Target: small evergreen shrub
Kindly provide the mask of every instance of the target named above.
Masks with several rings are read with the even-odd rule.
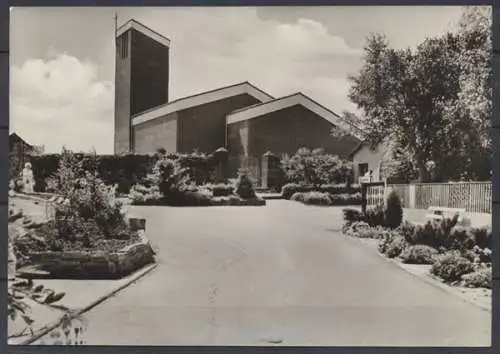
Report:
[[[466,287],[475,288],[483,288],[492,289],[492,267],[482,267],[470,273],[462,275],[462,285]]]
[[[256,198],[256,194],[254,188],[254,187],[248,175],[244,174],[240,174],[236,183],[235,191],[238,196],[243,199],[251,199]]]
[[[403,220],[403,210],[401,200],[397,192],[393,190],[390,193],[387,199],[387,203],[386,208],[384,212],[384,220],[385,226],[395,230],[399,226],[400,226]]]
[[[438,251],[431,247],[423,245],[410,245],[401,253],[400,257],[403,263],[410,264],[433,264],[434,260],[438,253]]]
[[[460,281],[462,276],[466,274],[470,273],[474,271],[474,266],[472,262],[461,255],[459,251],[450,251],[438,256],[436,260],[433,264],[430,271],[433,274],[439,277],[444,281],[450,283]]]

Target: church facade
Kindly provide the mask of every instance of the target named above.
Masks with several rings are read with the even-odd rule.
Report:
[[[253,173],[257,175],[262,155],[268,151],[278,156],[284,154],[292,155],[302,146],[310,149],[323,148],[326,152],[348,158],[362,143],[355,135],[336,139],[330,132],[335,126],[344,127],[346,123],[336,114],[302,93],[276,98],[248,82],[239,83],[171,101],[169,99],[169,62],[170,40],[132,19],[117,30],[116,45],[115,112],[115,154],[128,153],[153,153],[161,147],[168,152],[190,153],[194,151],[210,153],[222,147],[229,151],[231,173],[235,174],[238,168],[244,167],[253,169]]]

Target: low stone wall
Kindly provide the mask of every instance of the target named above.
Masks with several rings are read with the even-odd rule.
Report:
[[[102,278],[106,279],[121,278],[146,265],[154,262],[154,253],[150,243],[145,234],[145,219],[130,218],[129,221],[131,229],[138,232],[140,237],[140,241],[125,247],[119,251],[114,253],[108,253],[101,251],[90,252],[86,251],[56,252],[55,251],[31,253],[30,257],[33,263],[40,272],[44,273],[52,278]],[[28,272],[21,276],[29,276]]]

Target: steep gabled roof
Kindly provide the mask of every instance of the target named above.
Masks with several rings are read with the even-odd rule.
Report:
[[[355,131],[350,134],[359,140],[361,140],[361,136],[356,131],[355,127],[351,124],[342,119],[339,115],[328,109],[304,94],[299,92],[294,94],[258,104],[231,112],[227,117],[227,124],[231,124],[259,117],[277,111],[294,106],[300,105],[320,116],[335,126],[346,129],[353,130]]]
[[[131,19],[117,29],[116,37],[122,36],[121,35],[131,29],[133,29],[139,32],[156,41],[165,46],[170,47],[170,39],[164,36],[144,25],[133,19]]]
[[[231,97],[243,94],[248,94],[262,102],[273,100],[273,97],[248,82],[244,82],[233,85],[224,87],[190,96],[178,99],[138,114],[133,117],[132,124],[135,125],[141,124],[159,117],[175,112]]]

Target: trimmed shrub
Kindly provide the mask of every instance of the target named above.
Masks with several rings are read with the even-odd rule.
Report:
[[[119,155],[98,155],[96,156],[91,153],[75,153],[75,161],[81,161],[83,169],[97,172],[101,177],[103,181],[106,185],[118,185],[118,191],[121,193],[128,193],[132,185],[140,183],[147,174],[158,158],[153,155],[139,155],[135,154]],[[48,185],[48,179],[54,176],[58,170],[61,154],[43,154],[45,155],[31,157],[31,161],[35,180],[35,188],[37,192],[46,192]],[[50,186],[53,190],[55,186]]]
[[[291,196],[290,200],[300,202],[304,202],[305,193],[301,192],[296,192]]]
[[[437,256],[438,252],[437,250],[431,247],[423,245],[410,245],[401,253],[400,257],[403,263],[412,264],[433,264],[436,256]]]
[[[430,272],[435,275],[439,277],[445,281],[450,283],[459,281],[464,274],[470,273],[474,271],[474,266],[472,262],[464,257],[457,251],[450,251],[438,256],[436,260],[432,266]]]
[[[348,195],[354,194],[361,193],[361,187],[358,185],[336,184],[324,184],[319,186],[318,191],[331,194],[333,195],[344,194],[350,194]]]
[[[401,201],[399,196],[396,191],[392,190],[387,199],[387,203],[386,208],[384,212],[384,220],[385,226],[395,230],[399,225],[400,226],[403,220],[403,210]]]
[[[362,221],[364,220],[364,216],[362,212],[360,210],[349,208],[344,208],[343,211],[343,216],[344,220],[346,223],[350,223]]]
[[[350,194],[330,194],[331,204],[331,205],[335,205],[339,206],[344,205],[361,205],[361,194],[357,193],[359,194],[348,195]]]
[[[302,192],[300,193],[308,192],[313,190],[313,187],[294,183],[288,183],[283,186],[281,190],[282,196],[285,199],[291,199],[291,198],[295,193]]]
[[[475,288],[485,288],[492,289],[492,267],[481,267],[481,268],[470,273],[462,275],[462,285],[466,287]]]
[[[331,200],[328,193],[314,192],[305,192],[307,193],[303,193],[303,203],[309,205],[321,205],[326,206],[331,204]]]
[[[234,191],[234,186],[229,184],[216,184],[218,185],[214,185],[211,189],[214,197],[223,197],[232,195]]]
[[[248,175],[244,174],[240,174],[236,183],[235,191],[238,196],[243,199],[251,199],[256,198],[256,194],[254,188],[254,187]]]

